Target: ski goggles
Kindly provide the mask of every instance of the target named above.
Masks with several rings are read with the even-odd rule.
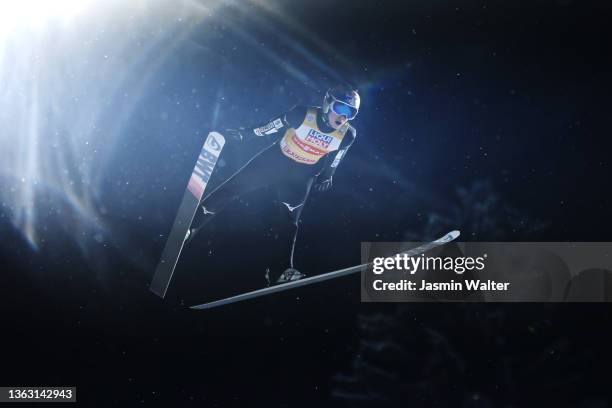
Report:
[[[354,108],[343,102],[336,100],[334,100],[331,105],[331,108],[333,112],[339,115],[344,116],[349,120],[351,120],[355,118],[358,112],[358,110]]]

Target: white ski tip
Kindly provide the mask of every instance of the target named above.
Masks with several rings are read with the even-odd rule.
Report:
[[[441,244],[447,243],[453,241],[458,237],[460,236],[460,231],[458,230],[454,230],[449,232],[445,235],[435,241],[436,243]]]
[[[450,232],[446,235],[450,238],[452,238],[452,240],[454,240],[460,236],[460,231],[458,230],[454,230]]]
[[[225,138],[221,133],[214,131],[210,132],[209,131],[209,136],[211,135],[216,138],[225,142]]]

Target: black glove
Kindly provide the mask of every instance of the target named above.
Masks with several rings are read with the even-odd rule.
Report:
[[[224,135],[229,137],[232,140],[237,142],[241,142],[245,139],[244,138],[241,132],[244,129],[226,129]]]
[[[315,190],[319,192],[324,192],[329,190],[332,186],[332,178],[330,178],[325,180],[319,181],[317,181],[314,186]]]

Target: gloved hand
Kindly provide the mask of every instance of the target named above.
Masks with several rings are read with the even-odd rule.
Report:
[[[245,139],[244,138],[241,132],[244,129],[226,129],[224,133],[224,135],[228,137],[232,140],[237,142],[241,142]]]
[[[315,190],[319,192],[324,192],[329,190],[332,186],[332,178],[328,178],[330,179],[323,180],[321,181],[317,180],[314,186]]]

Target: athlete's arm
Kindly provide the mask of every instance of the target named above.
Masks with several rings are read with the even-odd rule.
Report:
[[[241,141],[249,140],[258,137],[266,137],[272,140],[276,140],[278,135],[279,136],[285,133],[280,131],[290,127],[297,127],[302,122],[306,112],[306,108],[297,106],[287,112],[272,119],[262,124],[250,127],[235,129],[229,129],[225,131],[235,139]]]
[[[351,125],[349,128],[339,147],[339,149],[335,152],[330,153],[331,157],[327,159],[325,166],[317,178],[317,181],[314,187],[317,191],[326,191],[330,189],[332,185],[332,180],[336,170],[343,159],[346,155],[351,145],[353,144],[356,137],[356,131]]]

